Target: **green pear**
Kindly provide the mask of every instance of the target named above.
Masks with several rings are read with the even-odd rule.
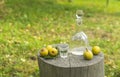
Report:
[[[100,48],[99,46],[93,46],[92,48],[92,52],[94,55],[98,55],[99,54],[101,49]]]
[[[44,57],[48,55],[48,50],[46,48],[42,48],[40,52],[40,56]]]
[[[86,52],[85,50],[83,55],[86,60],[91,60],[93,57],[93,53],[91,51],[86,48]]]
[[[58,50],[55,48],[51,48],[53,49],[49,51],[49,55],[53,57],[57,56],[58,54]]]
[[[47,45],[47,47],[46,47],[48,51],[51,51],[53,47],[51,46],[53,45]]]

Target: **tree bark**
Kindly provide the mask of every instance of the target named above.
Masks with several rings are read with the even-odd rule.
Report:
[[[62,58],[48,59],[48,60],[41,58],[38,54],[38,61],[40,72],[40,77],[104,77],[104,57],[102,53],[98,54],[100,55],[94,56],[95,57],[91,60],[86,60],[82,57],[84,56],[79,56],[71,55],[68,57],[64,59]]]

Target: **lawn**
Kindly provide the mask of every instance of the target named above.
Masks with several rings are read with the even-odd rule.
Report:
[[[101,49],[105,56],[105,76],[108,77],[120,77],[120,46],[119,37],[120,39],[119,33],[120,35],[120,0],[110,0],[110,4],[106,7],[106,1],[104,0],[75,0],[71,3],[67,2],[67,0],[2,0],[5,2],[0,1],[0,77],[39,77],[39,71],[37,61],[37,54],[39,49],[44,46],[50,44],[54,44],[62,42],[68,42],[69,44],[70,38],[76,31],[76,28],[75,13],[77,9],[81,9],[83,10],[85,14],[83,18],[84,21],[79,30],[83,30],[87,35],[89,39],[89,42],[91,46],[97,45],[101,47]]]

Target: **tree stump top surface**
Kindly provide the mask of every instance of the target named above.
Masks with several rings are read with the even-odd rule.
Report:
[[[100,61],[104,59],[104,56],[102,52],[98,55],[95,55],[92,60],[85,60],[83,56],[84,55],[78,56],[70,54],[67,58],[60,58],[60,57],[52,59],[47,59],[41,58],[38,54],[38,58],[42,60],[44,62],[48,64],[56,67],[65,68],[73,68],[80,67],[84,67],[88,66],[86,67],[94,65],[100,62],[102,62]]]

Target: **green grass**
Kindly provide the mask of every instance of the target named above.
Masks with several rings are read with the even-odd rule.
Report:
[[[5,2],[1,5],[4,6],[0,8],[0,61],[0,77],[39,77],[39,71],[37,61],[37,54],[39,49],[46,45],[59,43],[63,41],[69,42],[70,37],[71,37],[76,30],[75,13],[77,9],[81,9],[85,11],[84,21],[81,27],[82,30],[88,35],[90,44],[91,46],[95,45],[99,45],[101,48],[105,55],[105,73],[106,77],[120,77],[119,69],[120,67],[119,55],[120,53],[119,48],[120,50],[120,44],[119,40],[120,36],[119,37],[120,31],[120,13],[119,9],[120,1],[118,0],[110,0],[110,3],[108,7],[105,6],[105,0],[74,0],[74,2],[70,3],[69,3],[65,0],[59,0],[55,1],[49,0],[5,0]]]

